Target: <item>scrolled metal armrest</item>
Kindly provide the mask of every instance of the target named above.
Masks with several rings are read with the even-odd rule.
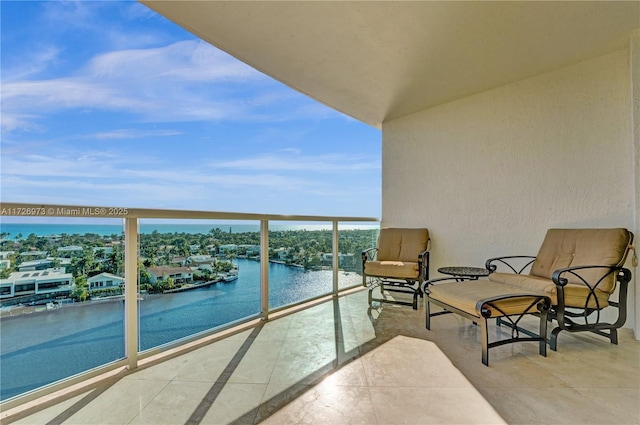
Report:
[[[551,305],[551,301],[550,297],[544,295],[527,293],[522,293],[520,294],[515,294],[501,295],[484,299],[477,302],[476,307],[476,311],[479,316],[486,318],[491,318],[491,310],[485,306],[488,304],[495,309],[499,310],[496,306],[491,304],[498,301],[521,298],[531,298],[535,300],[529,306],[530,309],[534,304],[539,312],[550,310]]]
[[[497,265],[493,262],[498,262],[503,264],[510,268],[513,272],[517,274],[521,274],[524,270],[534,262],[536,258],[535,256],[528,256],[516,255],[514,256],[504,256],[491,258],[486,261],[485,265],[486,269],[492,273],[496,271]],[[521,258],[531,259],[523,267],[518,270],[511,264],[505,260],[514,259],[523,259]]]
[[[579,265],[560,269],[553,272],[552,277],[553,282],[558,286],[563,287],[568,284],[568,279],[562,276],[566,273],[570,274],[576,277],[591,289],[595,289],[600,283],[603,280],[611,273],[617,273],[617,282],[629,282],[631,279],[631,271],[625,268],[618,266],[596,265]],[[597,268],[608,270],[608,272],[603,274],[593,286],[582,276],[576,271],[592,269],[599,269]]]
[[[362,261],[372,260],[379,249],[376,247],[372,247],[374,248],[369,248],[363,251],[362,251],[361,255]]]
[[[425,281],[422,285],[422,289],[424,293],[429,293],[427,287],[436,283],[441,283],[447,281],[455,282],[466,281],[470,281],[475,280],[475,279],[471,277],[457,276],[456,277],[453,276],[449,277],[445,277],[437,278]]]

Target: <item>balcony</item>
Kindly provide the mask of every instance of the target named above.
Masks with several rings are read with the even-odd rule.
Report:
[[[617,347],[591,335],[564,335],[558,352],[549,352],[547,359],[538,355],[536,344],[509,345],[491,349],[491,367],[481,365],[478,327],[452,314],[434,319],[431,332],[424,328],[424,307],[416,311],[404,306],[367,304],[367,293],[358,286],[344,281],[340,271],[340,223],[376,221],[367,218],[266,216],[225,213],[154,210],[129,210],[124,221],[124,282],[138,282],[139,223],[160,218],[236,220],[259,228],[258,236],[260,278],[249,285],[260,295],[249,301],[253,314],[237,317],[222,324],[211,323],[184,333],[176,332],[178,320],[164,321],[155,314],[145,315],[138,285],[126,284],[121,315],[115,324],[124,331],[112,338],[112,360],[6,400],[2,407],[2,423],[153,424],[353,423],[380,424],[411,423],[638,423],[637,401],[640,396],[640,341],[634,340],[632,329],[623,329]],[[267,253],[281,248],[270,244],[273,223],[292,221],[331,223],[331,250],[322,257],[331,262],[326,289],[284,301],[275,301],[276,278],[269,270]],[[68,365],[51,364],[46,349],[28,346],[21,351],[32,355],[33,366],[54,370]],[[170,334],[166,342],[145,344],[148,329]],[[55,345],[84,348],[78,341],[63,338]],[[35,206],[3,204],[2,208],[39,208]],[[88,334],[100,340],[102,328]],[[506,330],[493,328],[495,338]],[[375,244],[375,230],[369,242]],[[192,305],[204,304],[202,298]]]

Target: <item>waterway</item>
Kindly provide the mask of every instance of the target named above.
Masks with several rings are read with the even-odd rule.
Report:
[[[124,358],[124,303],[120,300],[79,303],[50,310],[0,319],[0,399],[4,400],[120,359]],[[144,351],[257,314],[260,310],[260,262],[238,258],[239,276],[234,282],[216,284],[209,287],[171,294],[144,295],[139,303],[139,351]],[[332,289],[332,271],[306,271],[299,268],[269,263],[269,308],[285,306],[317,296],[330,293]],[[356,273],[339,272],[339,284],[341,288],[358,285],[362,278]]]

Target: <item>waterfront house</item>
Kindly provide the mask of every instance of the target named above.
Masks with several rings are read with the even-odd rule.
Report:
[[[8,278],[0,280],[0,298],[4,299],[24,296],[50,294],[51,296],[64,295],[68,295],[73,288],[74,282],[73,277],[71,273],[66,273],[63,266],[58,268],[49,268],[45,270],[35,271],[20,271],[11,273]]]
[[[97,275],[88,278],[87,281],[89,286],[89,290],[103,289],[112,288],[116,288],[123,287],[125,281],[123,277],[112,274],[110,273],[104,272]]]
[[[260,247],[259,245],[249,244],[242,244],[237,246],[241,255],[251,256],[255,256],[260,255]]]
[[[178,267],[158,266],[156,267],[151,267],[147,268],[150,275],[150,283],[154,284],[160,281],[166,280],[172,278],[175,283],[188,283],[193,281],[193,270],[189,267]]]
[[[186,258],[185,265],[188,265],[190,268],[207,269],[211,271],[215,270],[215,266],[218,260],[214,257],[210,255],[193,255]]]

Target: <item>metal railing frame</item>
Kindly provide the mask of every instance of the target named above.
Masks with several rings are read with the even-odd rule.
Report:
[[[124,367],[130,370],[136,369],[141,359],[213,334],[244,321],[236,321],[225,327],[223,326],[146,351],[142,356],[138,349],[139,332],[138,323],[138,271],[140,219],[198,219],[258,221],[260,225],[260,320],[268,320],[270,312],[280,311],[314,300],[308,299],[296,304],[272,309],[269,308],[269,275],[268,271],[269,259],[269,222],[332,222],[332,248],[333,288],[331,294],[325,294],[318,297],[338,296],[339,291],[339,223],[380,223],[380,219],[368,217],[322,216],[302,215],[286,215],[206,211],[154,209],[115,207],[85,206],[54,204],[40,204],[0,202],[0,211],[2,216],[44,218],[52,217],[81,218],[119,218],[123,220],[124,237],[125,301],[125,358],[96,368],[0,402],[0,410],[6,411],[116,369]],[[256,319],[250,316],[247,320]]]

